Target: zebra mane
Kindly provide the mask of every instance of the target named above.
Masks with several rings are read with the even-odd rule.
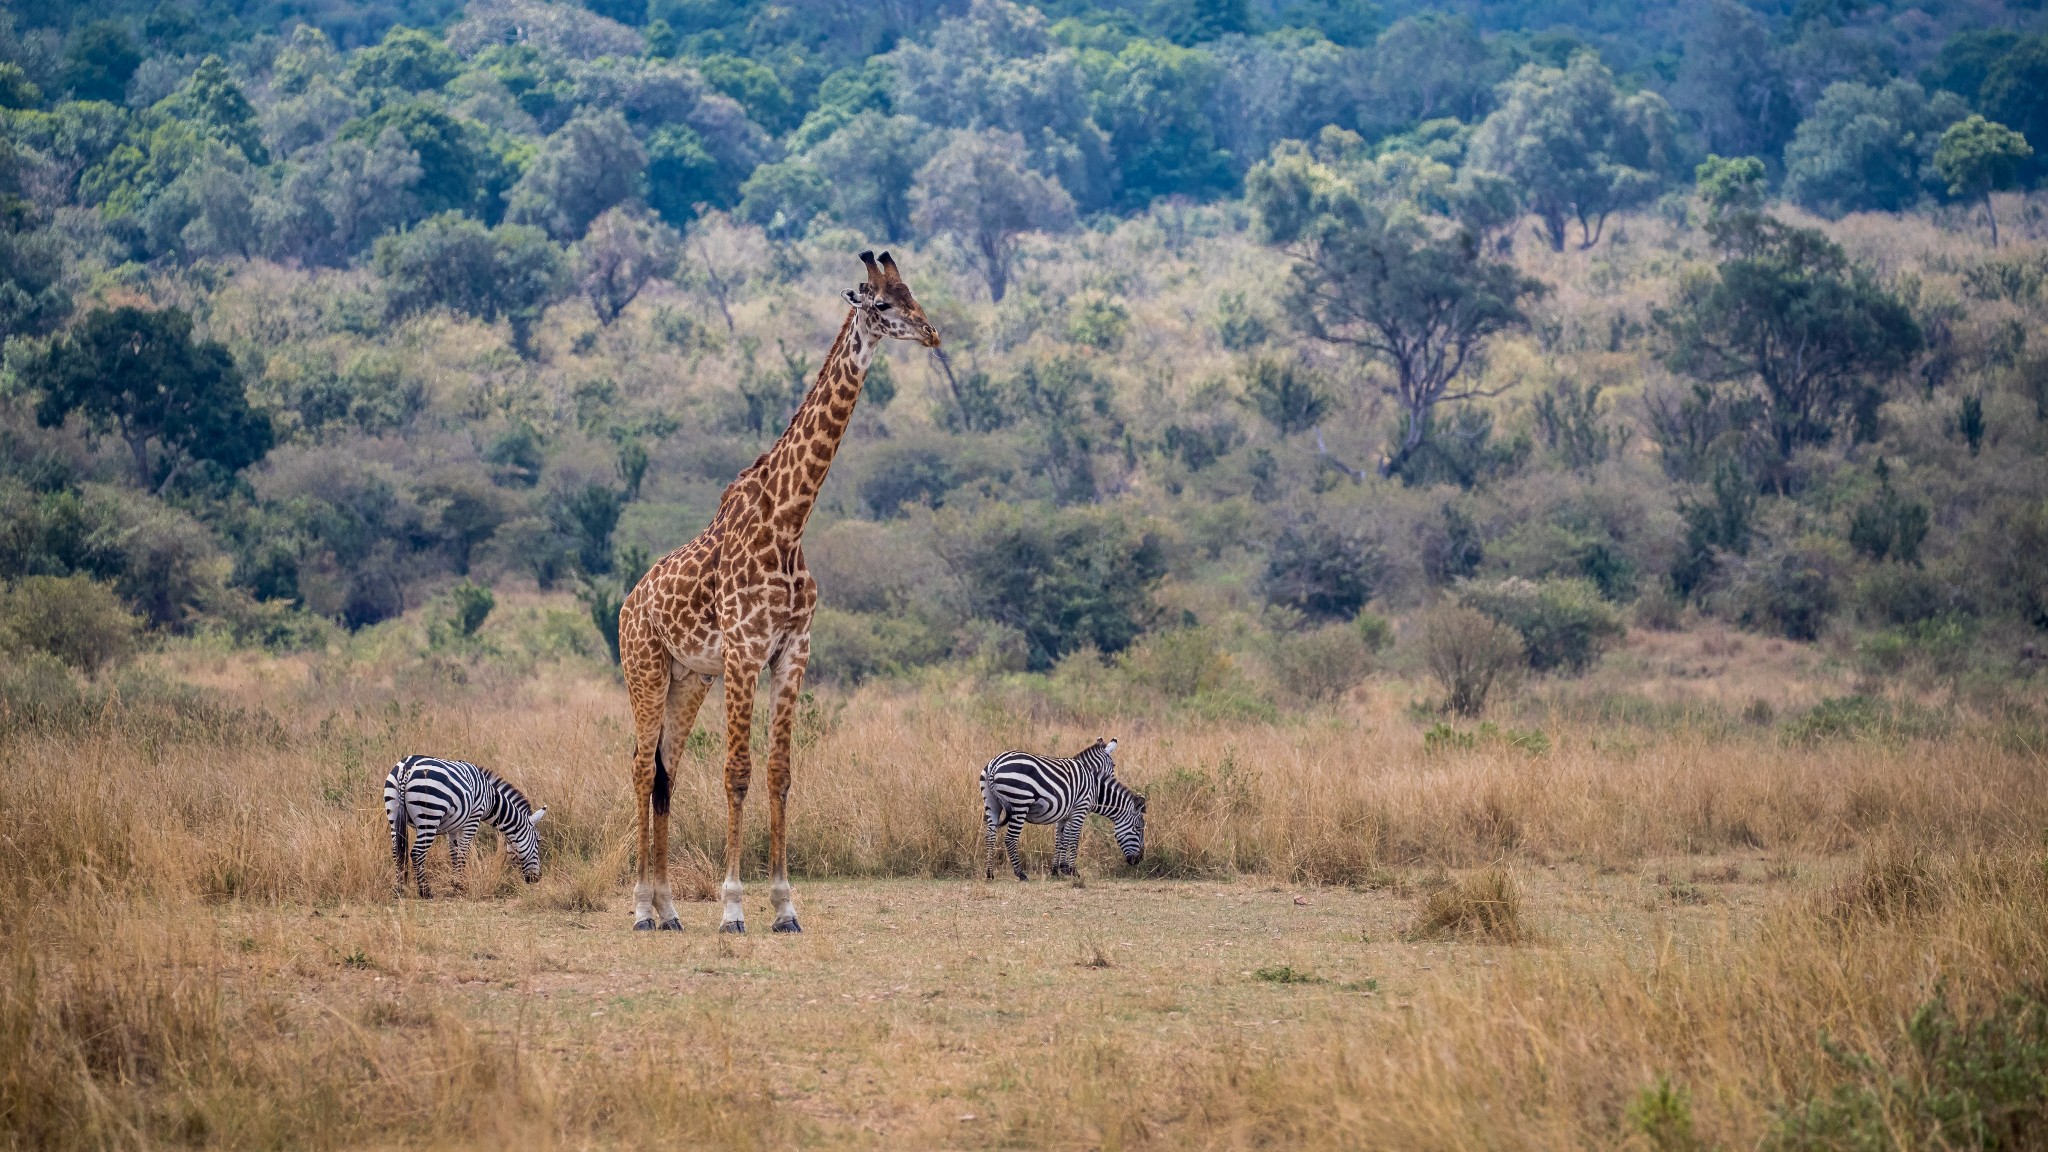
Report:
[[[530,801],[519,788],[490,770],[479,768],[481,773],[497,799],[493,812],[501,823],[511,823],[514,819],[523,820],[530,816],[533,809]]]
[[[1097,808],[1105,812],[1122,812],[1136,806],[1136,794],[1109,772],[1104,772],[1097,779]]]

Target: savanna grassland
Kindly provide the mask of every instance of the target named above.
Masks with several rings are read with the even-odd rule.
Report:
[[[0,744],[7,946],[0,1109],[10,1141],[28,1147],[475,1145],[745,1147],[1836,1147],[1875,1137],[1906,1147],[2034,1147],[2041,1102],[2010,1094],[2040,1065],[2040,987],[2048,954],[2047,768],[2039,726],[1896,699],[1881,715],[1809,709],[1852,675],[1820,648],[1708,630],[1636,634],[1588,678],[1525,693],[1489,727],[1453,729],[1413,706],[1430,688],[1392,667],[1339,700],[1274,718],[1208,718],[1166,705],[1096,709],[1108,689],[1005,676],[817,693],[801,720],[791,833],[806,935],[717,937],[714,904],[685,904],[683,935],[630,932],[628,744],[614,683],[568,663],[474,675],[193,647],[160,654],[102,698],[50,696]],[[1061,747],[1117,733],[1122,775],[1151,795],[1151,842],[1142,868],[1124,869],[1099,828],[1087,837],[1081,885],[1042,879],[1049,837],[1027,837],[1033,882],[979,881],[977,763],[999,746]],[[503,769],[550,809],[537,887],[482,851],[467,896],[393,900],[378,789],[390,759],[414,749],[456,749]],[[677,770],[678,890],[709,900],[722,811],[715,735],[699,732]],[[515,599],[483,633],[546,617],[550,601]],[[748,829],[757,878],[764,834],[758,810]]]

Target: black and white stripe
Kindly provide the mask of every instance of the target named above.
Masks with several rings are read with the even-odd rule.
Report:
[[[1048,758],[1021,751],[1004,752],[983,767],[980,782],[985,807],[986,839],[985,874],[992,880],[997,836],[1002,829],[1007,858],[1018,880],[1027,878],[1018,844],[1024,823],[1055,825],[1057,829],[1051,875],[1073,874],[1080,836],[1089,813],[1098,812],[1110,818],[1127,863],[1137,865],[1143,856],[1146,799],[1115,780],[1113,756],[1117,741],[1100,739],[1072,758]]]
[[[457,889],[461,889],[469,851],[479,828],[486,822],[500,831],[508,854],[515,857],[528,884],[541,878],[537,825],[547,809],[534,810],[525,796],[515,787],[491,771],[470,763],[425,756],[410,756],[396,764],[385,781],[384,796],[397,872],[396,891],[402,896],[409,858],[421,898],[432,896],[423,866],[429,849],[440,834],[447,833]],[[415,834],[408,850],[408,828]]]

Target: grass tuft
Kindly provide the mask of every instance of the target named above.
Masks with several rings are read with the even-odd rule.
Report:
[[[1429,894],[1406,935],[1411,941],[1456,939],[1508,944],[1525,942],[1532,937],[1522,920],[1520,888],[1505,867],[1496,865],[1460,879]]]

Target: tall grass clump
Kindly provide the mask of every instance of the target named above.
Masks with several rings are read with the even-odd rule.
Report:
[[[1506,867],[1497,865],[1459,879],[1428,894],[1406,934],[1410,940],[1438,940],[1453,939],[1505,944],[1523,943],[1532,937],[1523,919],[1521,890]]]

